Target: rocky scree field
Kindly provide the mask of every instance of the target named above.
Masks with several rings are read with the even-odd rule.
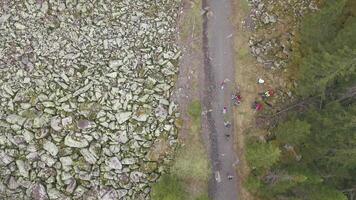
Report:
[[[256,58],[257,62],[264,66],[267,69],[283,69],[287,67],[287,64],[291,56],[293,47],[296,45],[296,31],[301,21],[306,14],[317,11],[318,0],[290,0],[286,1],[276,0],[247,0],[250,7],[250,13],[244,23],[253,33],[249,40],[249,45],[251,50],[251,54]]]
[[[179,2],[175,0],[139,0],[99,1],[69,0],[58,1],[50,0],[5,0],[0,2],[0,199],[32,199],[36,200],[55,199],[100,199],[104,200],[131,199],[149,199],[150,184],[158,179],[166,164],[170,159],[177,142],[177,130],[174,123],[178,116],[176,104],[170,100],[176,77],[179,52],[175,43],[176,24]]]

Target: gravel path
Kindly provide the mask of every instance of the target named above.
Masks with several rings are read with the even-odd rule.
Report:
[[[234,63],[233,56],[234,52],[233,47],[233,28],[230,21],[231,11],[231,0],[206,0],[203,4],[203,8],[208,11],[204,17],[204,39],[203,37],[205,56],[205,64],[204,68],[205,74],[205,93],[203,97],[205,107],[207,111],[211,110],[211,112],[207,112],[205,122],[210,136],[210,153],[212,161],[212,169],[215,176],[210,185],[211,196],[215,199],[220,200],[234,200],[238,199],[237,188],[237,176],[235,168],[238,159],[233,148],[233,138],[225,136],[226,134],[233,135],[233,129],[224,127],[224,120],[232,122],[232,107],[230,98],[234,88]],[[227,108],[227,113],[223,114],[223,109],[225,105]],[[225,79],[225,85],[223,90],[221,84]],[[232,176],[232,180],[228,180],[228,176]]]

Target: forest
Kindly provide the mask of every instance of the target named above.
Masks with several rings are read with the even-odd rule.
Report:
[[[299,102],[306,102],[303,109],[288,111],[287,115],[278,121],[277,125],[269,128],[269,135],[263,140],[257,138],[248,138],[246,157],[251,169],[251,173],[245,185],[258,199],[269,200],[356,200],[356,106],[355,102],[356,86],[356,0],[329,0],[324,2],[320,10],[305,16],[298,32],[297,44],[293,50],[293,55],[289,65],[290,69],[290,79],[295,82],[293,90]]]

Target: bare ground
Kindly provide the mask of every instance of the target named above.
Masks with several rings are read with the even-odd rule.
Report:
[[[251,107],[253,102],[258,98],[259,100],[258,93],[274,87],[284,85],[284,79],[282,78],[281,72],[277,72],[266,69],[260,64],[256,60],[251,54],[248,42],[253,30],[253,25],[247,16],[249,12],[249,7],[246,0],[236,0],[233,5],[234,13],[233,18],[231,19],[234,24],[236,34],[234,35],[236,59],[235,64],[235,68],[236,72],[235,76],[236,84],[240,86],[243,99],[243,103],[234,110],[236,137],[235,144],[240,160],[237,168],[237,172],[239,176],[239,192],[241,199],[246,200],[258,199],[250,194],[243,185],[251,171],[245,158],[245,143],[247,138],[253,135],[257,136],[267,134],[267,131],[262,129],[258,129],[255,118],[257,114]],[[265,80],[265,84],[261,85],[257,84],[258,77]]]
[[[195,156],[198,150],[202,157],[206,156],[202,161],[203,164],[207,158],[207,150],[204,144],[204,136],[201,131],[201,126],[194,123],[189,115],[189,106],[193,101],[200,100],[201,91],[199,89],[202,78],[202,63],[203,59],[202,48],[202,32],[201,9],[201,0],[183,0],[183,7],[179,16],[179,44],[182,51],[182,56],[179,64],[180,68],[174,97],[179,106],[182,122],[182,126],[179,133],[179,140],[182,145],[179,153],[195,150]],[[187,198],[192,200],[202,195],[207,194],[208,186],[207,178],[202,177],[198,178],[193,176],[189,177],[184,177],[184,184],[189,197]],[[210,175],[208,171],[206,176]]]
[[[240,86],[243,102],[238,108],[234,109],[235,133],[235,147],[237,150],[239,157],[239,164],[237,168],[237,172],[239,176],[239,190],[241,199],[246,200],[251,200],[255,198],[243,187],[243,183],[247,178],[250,171],[245,158],[245,135],[248,130],[254,128],[254,116],[255,114],[251,108],[251,104],[254,100],[258,91],[256,81],[258,76],[263,76],[259,72],[257,64],[254,58],[250,55],[248,43],[249,32],[243,27],[242,22],[248,13],[247,0],[236,0],[233,6],[235,15],[232,19],[235,27],[236,34],[234,35],[236,60],[235,62],[236,72],[236,84]]]

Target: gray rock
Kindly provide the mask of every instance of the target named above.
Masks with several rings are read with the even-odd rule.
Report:
[[[75,97],[81,94],[86,92],[90,89],[92,89],[90,88],[94,85],[93,84],[91,81],[90,83],[79,89],[73,93],[74,98]]]
[[[36,139],[40,139],[44,138],[49,134],[49,130],[46,128],[41,128],[41,129],[36,131],[35,133],[35,137]]]
[[[83,196],[83,199],[91,200],[95,200],[99,199],[100,196],[98,195],[100,195],[97,188],[92,188],[86,192]]]
[[[70,200],[70,198],[65,196],[65,195],[61,193],[62,192],[54,188],[48,188],[47,191],[49,199],[55,199],[66,200]]]
[[[26,110],[32,107],[33,106],[29,103],[21,103],[20,105],[22,109]]]
[[[62,165],[67,166],[69,166],[73,164],[73,162],[70,156],[65,156],[67,157],[61,157],[60,159],[60,163],[61,161]]]
[[[46,154],[42,154],[41,157],[41,161],[43,161],[47,166],[52,167],[56,161],[57,160],[53,159],[50,155]]]
[[[36,1],[31,0],[25,4],[20,1],[12,1],[0,16],[1,37],[0,42],[1,71],[0,86],[0,116],[0,129],[4,134],[0,135],[0,195],[15,199],[85,199],[89,200],[104,199],[145,199],[149,197],[150,183],[157,179],[158,173],[151,175],[153,170],[138,174],[144,164],[140,159],[144,159],[163,130],[169,133],[169,143],[174,144],[176,136],[174,121],[178,116],[176,106],[172,106],[171,97],[177,71],[179,52],[174,40],[179,1],[162,1],[158,7],[154,1],[130,1],[126,3],[111,1],[102,1],[91,4],[80,1],[67,0],[62,2]],[[78,26],[78,22],[71,12],[65,11],[74,9],[85,15],[89,12],[96,15],[84,17],[86,21],[83,26]],[[146,15],[148,10],[154,9],[157,15]],[[155,166],[154,170],[163,170],[165,166]],[[114,20],[107,20],[108,12]],[[41,25],[44,18],[46,22],[45,26]]]
[[[65,182],[63,183],[65,183],[69,184],[71,181],[72,178],[73,180],[73,176],[68,172],[62,172],[61,175],[61,180]]]
[[[53,117],[51,120],[51,124],[50,124],[52,129],[56,131],[61,131],[63,127],[62,128],[61,122],[61,118],[59,117]]]
[[[78,176],[77,177],[81,180],[90,181],[91,177],[91,174],[89,172],[83,171],[79,171]]]
[[[66,192],[69,193],[73,193],[77,186],[77,183],[75,179],[74,178],[70,178],[72,179],[69,179],[69,183],[66,188]]]
[[[10,114],[12,115],[8,115],[6,118],[6,121],[11,124],[14,124],[23,125],[23,123],[24,123],[26,119],[20,116],[15,114]]]
[[[27,28],[26,26],[20,23],[17,23],[17,21],[14,25],[16,29],[23,30]]]
[[[114,169],[120,170],[122,169],[122,165],[120,161],[117,157],[114,157],[110,158],[110,159],[106,161],[106,164],[109,168]]]
[[[58,148],[53,142],[46,140],[43,145],[43,148],[53,156],[56,156],[58,153]]]
[[[46,115],[42,115],[42,116],[34,118],[33,125],[34,128],[41,128],[45,126],[49,121],[48,116]]]
[[[109,62],[109,67],[113,69],[115,69],[120,66],[124,64],[123,63],[121,60],[113,60]]]
[[[67,101],[71,99],[72,98],[72,94],[69,94],[59,99],[58,100],[59,103],[62,103]],[[64,105],[63,103],[62,106]]]
[[[62,119],[62,126],[65,127],[71,124],[72,124],[72,117],[68,116],[70,117],[66,117]]]
[[[116,200],[118,199],[118,195],[116,191],[113,189],[108,189],[104,191],[101,191],[102,194],[101,195],[100,199],[105,200]]]
[[[112,78],[116,78],[117,76],[117,72],[112,72],[107,74],[106,75],[106,76]]]
[[[86,188],[80,185],[78,186],[77,187],[74,192],[74,198],[75,196],[77,200],[78,199],[82,197],[85,193],[87,190]]]
[[[0,158],[1,164],[6,165],[7,165],[14,161],[14,160],[11,156],[7,155],[4,151],[1,151],[0,154]]]
[[[87,120],[79,120],[77,123],[77,127],[80,129],[87,129],[92,127],[93,122],[91,122]]]
[[[131,165],[136,163],[137,162],[135,158],[125,158],[121,160],[121,163],[125,165]]]
[[[31,198],[34,200],[47,200],[49,199],[47,193],[46,188],[41,184],[40,183],[36,183],[32,188],[31,193]]]
[[[125,122],[130,119],[130,118],[132,114],[132,112],[122,112],[118,113],[115,115],[118,123],[121,124]]]
[[[110,145],[109,150],[110,148],[110,151],[114,154],[122,152],[121,151],[120,145]]]
[[[88,146],[89,144],[89,142],[83,137],[76,137],[72,134],[68,134],[65,138],[64,143],[66,146],[78,148],[83,148]]]
[[[31,161],[35,161],[39,159],[40,158],[38,153],[36,152],[32,152],[28,154],[27,154],[26,158]]]
[[[132,118],[140,122],[144,122],[148,120],[146,119],[150,116],[148,115],[143,113],[141,114],[132,116],[134,117]]]
[[[97,161],[97,157],[93,154],[87,149],[81,149],[80,152],[83,156],[86,161],[91,164],[95,164]]]
[[[118,142],[122,143],[120,144],[125,144],[129,140],[127,136],[127,132],[125,131],[120,131],[118,137]]]
[[[140,178],[144,175],[143,174],[142,172],[134,171],[130,173],[130,178],[132,181],[138,183],[136,182],[140,182]]]
[[[55,107],[55,104],[53,102],[47,101],[46,102],[42,102],[42,103],[44,106],[45,107]]]
[[[19,186],[19,185],[15,177],[11,176],[8,181],[8,188],[12,190],[14,190],[18,188]]]
[[[118,191],[117,189],[118,199],[120,199],[124,197],[128,194],[128,191],[124,189],[119,189]]]
[[[26,177],[24,178],[28,178],[29,177],[29,173],[30,167],[28,163],[22,160],[16,160],[16,164],[19,172],[21,176]]]
[[[3,13],[0,18],[0,25],[4,23],[9,19],[11,15],[9,14],[7,14]]]
[[[161,122],[167,118],[168,114],[167,110],[165,109],[163,105],[159,105],[155,110],[155,114],[156,116]]]

